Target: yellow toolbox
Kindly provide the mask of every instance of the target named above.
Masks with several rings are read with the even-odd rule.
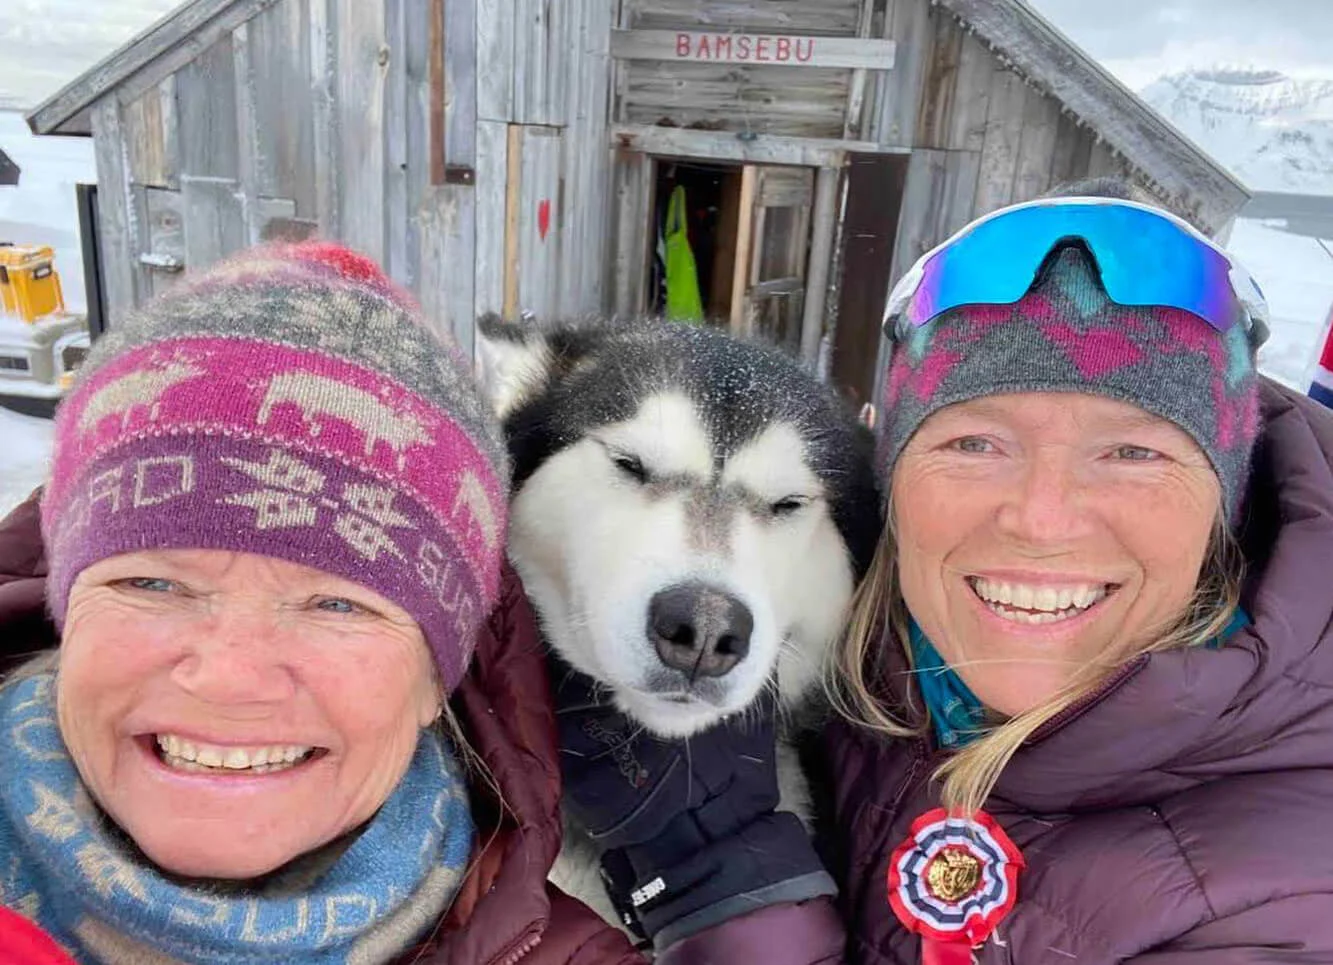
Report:
[[[48,246],[0,245],[0,304],[5,312],[31,322],[50,314],[64,310],[63,295],[58,275],[54,268],[54,250]]]

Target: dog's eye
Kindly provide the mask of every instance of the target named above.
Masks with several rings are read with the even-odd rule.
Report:
[[[613,464],[626,476],[639,483],[646,483],[648,474],[641,460],[636,456],[623,453],[616,453],[612,455]]]
[[[793,514],[808,504],[809,500],[805,497],[799,496],[789,496],[770,505],[770,511],[776,516],[784,516]]]

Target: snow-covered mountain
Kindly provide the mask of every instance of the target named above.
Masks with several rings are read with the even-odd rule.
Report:
[[[1169,121],[1254,190],[1333,195],[1333,79],[1305,79],[1289,77],[1277,71],[1240,69],[1191,70],[1165,76],[1146,87],[1140,95]]]

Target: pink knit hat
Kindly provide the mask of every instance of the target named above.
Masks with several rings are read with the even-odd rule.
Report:
[[[426,329],[412,300],[393,286],[370,260],[333,244],[308,243],[255,248],[182,283],[98,342],[57,417],[53,472],[43,500],[43,524],[50,562],[49,601],[58,624],[63,620],[71,587],[81,570],[110,556],[148,548],[207,548],[249,552],[303,564],[361,584],[407,609],[425,633],[446,686],[453,688],[465,671],[479,626],[496,599],[505,536],[507,465],[499,431],[475,390],[467,363],[457,349]]]

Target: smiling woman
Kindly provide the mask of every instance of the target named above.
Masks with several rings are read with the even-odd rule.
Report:
[[[544,882],[560,837],[554,725],[535,623],[516,579],[502,568],[508,467],[501,440],[457,350],[429,333],[413,305],[367,259],[328,243],[260,248],[184,281],[99,341],[57,417],[52,475],[41,496],[43,560],[32,501],[0,525],[0,650],[10,654],[47,644],[40,608],[43,589],[61,646],[0,679],[0,960],[37,946],[12,913],[31,919],[83,963],[395,963],[607,965],[635,960],[626,940]]]
[[[165,870],[192,877],[243,879],[261,876],[367,822],[404,777],[422,732],[440,713],[440,695],[424,636],[408,611],[364,587],[276,558],[215,550],[177,550],[121,554],[87,568],[75,581],[66,618],[57,702],[61,734],[89,792],[148,857]],[[235,808],[245,808],[245,822],[228,820]],[[208,833],[224,822],[231,826],[227,835]]]
[[[1327,959],[1333,948],[1326,908],[1333,886],[1333,839],[1302,830],[1322,820],[1333,785],[1333,590],[1321,570],[1333,545],[1333,420],[1310,403],[1258,378],[1253,359],[1266,330],[1262,295],[1236,261],[1179,219],[1133,201],[1125,187],[1104,182],[981,218],[917,263],[890,297],[886,329],[893,341],[880,440],[888,513],[874,565],[861,587],[831,685],[848,718],[825,733],[838,789],[837,852],[849,856],[840,885],[867,962],[885,962],[1248,962],[1279,946]]]

